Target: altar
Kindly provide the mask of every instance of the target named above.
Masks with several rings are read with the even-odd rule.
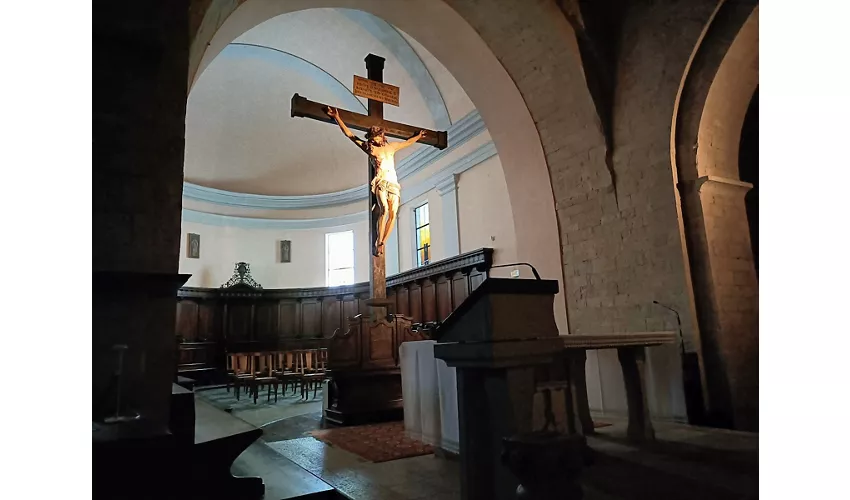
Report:
[[[427,340],[421,341],[407,342],[401,345],[399,353],[402,383],[405,433],[412,438],[455,454],[459,454],[459,431],[456,368],[446,366],[446,361],[434,358],[434,347],[436,341]]]

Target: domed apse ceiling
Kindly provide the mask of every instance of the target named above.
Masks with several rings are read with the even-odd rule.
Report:
[[[443,130],[474,109],[471,102],[445,68],[419,44],[383,21],[363,12],[343,9],[312,9],[276,17],[243,34],[212,61],[191,90],[187,106],[185,163],[184,176],[187,183],[233,192],[266,195],[311,195],[335,192],[366,184],[365,157],[335,126],[307,119],[290,117],[290,101],[293,94],[365,114],[367,101],[351,94],[353,75],[366,76],[364,57],[371,52],[385,58],[384,81],[400,87],[400,107],[384,105],[384,118],[426,128]],[[421,147],[415,146],[399,154],[399,160]]]

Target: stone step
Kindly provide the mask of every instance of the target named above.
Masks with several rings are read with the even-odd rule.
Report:
[[[663,446],[648,448],[597,437],[588,437],[588,443],[594,451],[595,463],[583,472],[583,482],[590,487],[614,498],[630,499],[647,498],[686,498],[690,500],[729,499],[742,499],[758,498],[758,472],[746,463],[728,463],[720,456],[697,460],[677,453],[668,453]]]
[[[265,485],[265,493],[264,500],[288,500],[293,499],[326,500],[341,500],[345,498],[329,485],[309,472],[300,467],[262,442],[255,442],[235,460],[231,471],[234,476],[253,476],[262,478]]]

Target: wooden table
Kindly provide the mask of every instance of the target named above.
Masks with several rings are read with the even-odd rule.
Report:
[[[572,335],[561,336],[564,344],[563,360],[569,383],[567,385],[567,424],[569,433],[594,434],[594,428],[590,413],[587,391],[585,370],[587,350],[616,349],[622,370],[628,405],[628,423],[627,436],[634,440],[654,440],[654,431],[650,418],[649,408],[646,397],[645,348],[668,344],[675,344],[680,341],[674,331],[612,334]]]

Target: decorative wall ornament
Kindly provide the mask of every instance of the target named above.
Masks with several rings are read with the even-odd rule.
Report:
[[[198,259],[200,258],[200,235],[192,233],[187,233],[187,258]]]
[[[280,256],[280,263],[287,263],[291,262],[291,240],[281,240],[280,243],[280,250],[279,248]]]
[[[257,289],[262,289],[262,286],[253,279],[250,273],[250,264],[243,262],[239,262],[235,264],[233,276],[220,288],[230,288],[241,285]]]

